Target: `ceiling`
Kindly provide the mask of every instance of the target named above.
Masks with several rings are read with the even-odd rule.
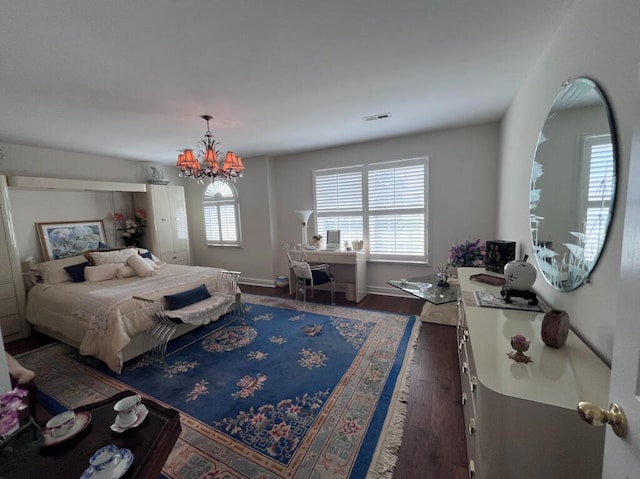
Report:
[[[175,163],[178,148],[194,148],[206,129],[202,114],[213,115],[211,128],[215,138],[244,158],[260,155],[279,155],[500,119],[559,25],[573,0],[256,0],[26,0],[1,3],[0,12],[0,141],[5,142],[168,164]],[[367,122],[362,117],[389,112],[390,118]]]

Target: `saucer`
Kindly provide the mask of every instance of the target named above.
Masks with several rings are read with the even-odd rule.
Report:
[[[125,427],[120,426],[115,421],[110,427],[111,430],[118,433],[121,433],[129,429],[134,428],[140,425],[144,421],[147,416],[149,411],[145,405],[139,404],[136,410],[136,420],[131,424]]]
[[[59,444],[75,436],[85,429],[91,420],[91,412],[77,412],[72,425],[65,433],[59,436],[53,436],[52,430],[48,428],[43,428],[44,442],[43,446],[50,446]]]
[[[93,466],[91,466],[85,470],[80,479],[118,479],[124,475],[131,465],[134,459],[133,455],[129,449],[119,449],[118,453],[123,457],[118,464],[111,468],[102,470],[98,470]]]

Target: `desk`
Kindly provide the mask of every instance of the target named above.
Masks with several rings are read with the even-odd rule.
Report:
[[[48,479],[65,478],[79,478],[89,466],[89,459],[97,449],[108,444],[114,444],[119,448],[129,448],[134,456],[134,461],[122,479],[157,479],[167,458],[173,447],[181,431],[179,412],[174,409],[168,409],[144,397],[142,403],[147,406],[149,413],[144,422],[138,427],[119,434],[112,432],[109,427],[115,418],[113,406],[118,399],[135,393],[131,391],[125,391],[105,400],[75,409],[79,411],[90,411],[93,417],[87,428],[76,436],[55,446],[43,447],[38,451],[33,451],[29,457],[23,458],[20,467],[10,472],[8,476],[0,475],[14,479],[26,479],[43,476]]]
[[[306,250],[307,262],[312,263],[324,263],[329,264],[331,273],[333,274],[336,280],[336,291],[345,291],[345,283],[350,283],[354,284],[355,292],[355,301],[360,302],[367,294],[367,264],[365,251],[321,250]],[[295,294],[296,278],[291,268],[289,268],[289,294]],[[315,289],[324,289],[321,285]]]

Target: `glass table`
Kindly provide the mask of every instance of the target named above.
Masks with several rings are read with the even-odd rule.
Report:
[[[404,281],[400,280],[389,280],[387,283],[417,297],[436,305],[455,302],[458,297],[456,286],[452,285],[445,287],[441,287],[437,286],[438,280],[437,276],[434,274],[410,278]]]

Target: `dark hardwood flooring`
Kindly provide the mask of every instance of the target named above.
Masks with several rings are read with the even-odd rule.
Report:
[[[394,474],[395,479],[459,479],[468,478],[464,417],[460,399],[461,393],[456,345],[456,332],[454,327],[427,323],[422,323],[415,353],[415,359],[410,368],[410,389],[407,402],[408,409],[403,438]],[[419,315],[423,304],[420,299],[370,295],[358,304],[346,301],[343,294],[336,293],[336,305],[383,311]],[[6,344],[5,349],[11,354],[18,354],[41,346],[50,341],[46,336],[36,334],[30,338]],[[287,288],[270,288],[242,285],[244,293],[289,298]],[[317,291],[315,301],[329,303],[329,293]],[[39,409],[38,421],[46,420],[46,411]]]

